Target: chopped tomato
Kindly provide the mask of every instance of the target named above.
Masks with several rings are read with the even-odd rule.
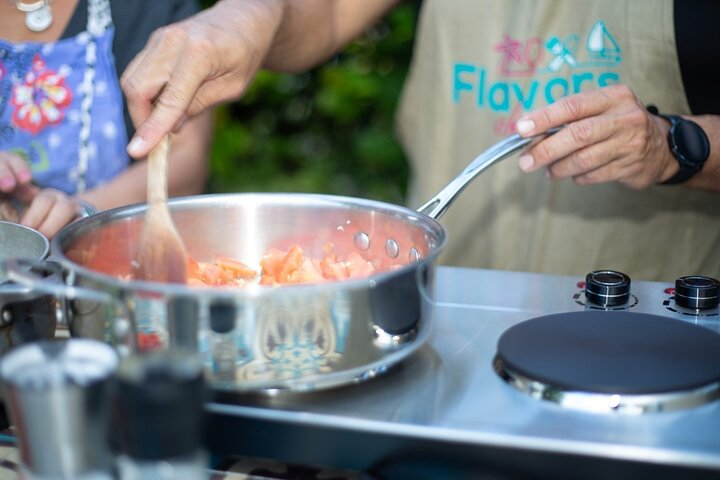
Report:
[[[297,269],[291,272],[288,276],[288,283],[316,283],[326,281],[321,272],[310,259],[305,258]]]
[[[207,286],[207,285],[203,280],[201,277],[188,277],[187,282],[188,285],[193,286]]]
[[[358,252],[353,252],[348,255],[345,265],[349,278],[360,278],[372,275],[375,271],[375,269],[371,262],[362,257]]]
[[[206,284],[216,286],[226,285],[233,279],[232,274],[215,264],[207,262],[201,262],[200,265],[202,273],[202,279]]]
[[[222,268],[231,272],[235,278],[250,279],[256,277],[258,273],[257,271],[249,267],[243,263],[237,260],[222,256],[217,256],[216,261],[217,265]]]
[[[202,274],[199,264],[192,257],[188,256],[186,258],[186,266],[187,274],[188,278],[201,278]]]
[[[283,261],[287,253],[277,249],[271,248],[266,253],[260,260],[261,270],[261,275],[260,284],[265,285],[272,285],[277,283],[277,277],[282,267]]]
[[[345,268],[342,262],[338,261],[336,254],[328,252],[320,263],[322,273],[325,279],[332,280],[341,280],[349,277]]]
[[[303,251],[299,246],[293,245],[284,257],[282,266],[276,278],[279,283],[298,283],[296,282],[292,282],[291,278],[294,272],[300,269],[305,259]]]
[[[137,337],[137,349],[143,352],[153,350],[162,347],[162,341],[160,337],[157,333],[152,333],[138,332]]]
[[[303,284],[366,277],[376,272],[375,265],[356,252],[350,253],[344,261],[333,251],[334,247],[330,242],[322,247],[326,255],[321,259],[307,257],[300,245],[293,245],[286,251],[270,247],[260,261],[261,272],[259,272],[240,261],[229,257],[218,255],[214,262],[199,262],[189,256],[186,260],[188,276],[187,285],[239,288],[252,283],[274,286],[288,284]]]
[[[262,258],[260,262],[262,274],[263,277],[268,276],[277,277],[281,269],[286,253],[278,249],[270,248]]]

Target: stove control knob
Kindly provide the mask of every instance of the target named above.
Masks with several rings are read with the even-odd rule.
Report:
[[[629,277],[623,273],[610,270],[599,270],[588,273],[586,277],[585,288],[585,295],[588,302],[605,307],[613,307],[623,305],[627,303],[630,297],[630,287],[631,281]]]
[[[720,304],[720,282],[714,278],[703,276],[686,276],[676,279],[675,284],[675,303],[679,306],[686,308],[697,310],[715,308]]]

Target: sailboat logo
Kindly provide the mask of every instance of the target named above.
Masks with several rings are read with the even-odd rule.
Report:
[[[613,37],[608,30],[604,22],[600,20],[595,23],[587,37],[586,48],[588,55],[589,61],[584,63],[589,66],[612,66],[621,62],[621,49]]]

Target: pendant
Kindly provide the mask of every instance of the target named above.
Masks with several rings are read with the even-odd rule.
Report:
[[[25,23],[28,29],[35,32],[41,32],[47,29],[51,25],[53,20],[51,8],[49,2],[44,2],[40,8],[26,13]]]

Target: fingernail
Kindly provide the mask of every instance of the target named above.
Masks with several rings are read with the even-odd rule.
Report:
[[[14,181],[11,177],[5,176],[0,179],[0,188],[4,190],[10,190],[15,186],[15,182]]]
[[[127,148],[128,153],[133,156],[139,155],[144,147],[146,142],[142,137],[135,136],[128,145]]]
[[[520,169],[524,171],[528,171],[533,167],[534,163],[533,157],[531,155],[527,154],[522,154],[518,159],[518,164]]]
[[[516,122],[516,130],[522,135],[532,134],[535,128],[535,124],[534,121],[527,119],[521,119]]]

